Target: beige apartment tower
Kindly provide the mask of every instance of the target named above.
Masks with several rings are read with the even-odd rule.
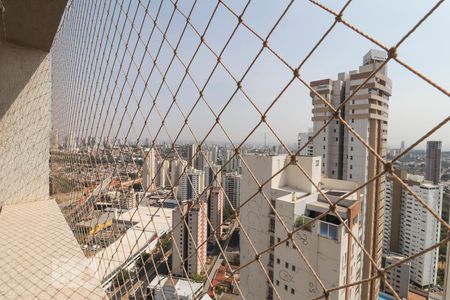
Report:
[[[241,198],[249,201],[240,209],[241,230],[245,230],[248,239],[243,233],[240,237],[240,262],[242,267],[255,259],[254,247],[259,252],[272,248],[259,257],[268,277],[264,273],[259,264],[251,263],[240,271],[240,285],[243,299],[268,299],[307,300],[317,298],[324,294],[317,279],[311,271],[295,246],[294,242],[303,253],[306,259],[325,286],[340,286],[361,280],[361,250],[354,241],[345,224],[347,224],[353,235],[359,236],[361,229],[359,225],[360,211],[360,201],[359,194],[353,194],[337,204],[335,212],[329,212],[306,228],[299,228],[329,209],[327,199],[315,189],[314,185],[321,185],[322,191],[333,204],[343,195],[357,187],[354,182],[325,178],[321,176],[321,157],[297,156],[296,160],[308,175],[310,180],[294,165],[290,165],[291,157],[286,155],[248,155],[243,156],[250,170],[256,175],[258,182],[263,182],[273,176],[263,187],[263,192],[270,198],[266,199],[261,193],[254,195],[258,185],[248,170],[244,168],[241,190]],[[329,300],[360,300],[361,286],[350,286],[330,294]],[[287,234],[284,226],[294,231],[292,238],[285,241]],[[279,219],[270,206],[269,201],[280,217]]]
[[[152,147],[151,149],[145,150],[144,154],[143,173],[143,185],[144,191],[149,192],[153,192],[156,188],[156,162],[155,151]]]
[[[321,131],[314,141],[314,156],[322,156],[322,175],[331,178],[355,181],[361,185],[383,170],[383,164],[337,119],[333,119],[329,125]],[[389,99],[391,92],[391,81],[387,76],[387,67],[384,66],[358,90],[340,111],[340,115],[358,134],[368,145],[382,157],[386,157],[386,145]],[[360,238],[364,243],[366,249],[377,264],[381,267],[383,233],[385,180],[384,176],[372,181],[363,191],[360,224],[364,229]],[[380,65],[386,58],[385,52],[371,49],[363,58],[363,64],[356,70],[340,73],[337,80],[325,79],[311,82],[311,85],[317,93],[327,100],[335,108],[339,107]],[[313,107],[313,132],[317,133],[334,115],[326,104],[318,96],[311,92]],[[376,280],[363,285],[361,299],[378,299],[380,281]],[[363,258],[363,279],[375,275],[375,269],[367,257]]]
[[[173,212],[172,222],[173,236],[172,274],[183,277],[186,276],[191,277],[197,274],[203,273],[205,267],[207,252],[207,204],[202,201],[195,201],[190,200],[182,202],[180,207],[176,208]]]

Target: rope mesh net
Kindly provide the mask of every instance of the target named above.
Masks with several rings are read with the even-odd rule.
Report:
[[[68,2],[51,51],[52,116],[51,191],[102,287],[110,299],[179,299],[190,293],[196,299],[218,298],[223,295],[252,299],[262,294],[266,299],[377,299],[381,286],[396,299],[402,299],[387,277],[388,272],[421,257],[450,242],[446,235],[433,244],[382,267],[381,256],[384,228],[384,197],[386,182],[400,186],[424,212],[436,218],[438,228],[449,229],[448,222],[441,217],[440,208],[432,206],[396,171],[398,162],[448,123],[449,117],[436,121],[432,128],[424,128],[412,145],[387,159],[385,136],[371,141],[343,115],[349,105],[371,86],[382,90],[390,83],[383,70],[394,63],[423,85],[446,97],[450,96],[448,90],[417,70],[400,56],[402,47],[445,2],[428,3],[428,8],[391,47],[383,43],[383,36],[373,37],[345,16],[354,4],[351,0],[331,5],[316,1],[286,1],[277,4],[254,1],[184,1],[170,0],[72,1]],[[386,54],[336,104],[320,87],[311,76],[303,73],[313,59],[317,60],[336,30],[351,33],[354,41],[362,41]],[[356,147],[362,147],[371,170],[360,182],[345,181],[345,186],[331,180],[321,179],[313,158],[308,162],[301,154],[323,137],[322,133],[333,128],[346,131]],[[283,129],[294,123],[274,117],[290,109],[311,112],[311,98],[323,122],[298,149],[288,143]],[[286,27],[295,26],[294,20],[302,10],[321,13],[320,34],[297,43],[287,41],[298,37],[279,35]],[[321,200],[310,204],[320,208],[313,214],[296,217],[290,204],[312,196]],[[286,186],[302,187],[304,193],[287,189],[282,193],[272,187],[284,180]],[[340,252],[337,265],[323,253],[337,245]],[[388,109],[387,101],[379,95],[377,105]],[[378,118],[380,131],[387,130],[387,125]],[[322,249],[311,254],[313,242]],[[271,170],[262,166],[270,161],[258,157],[270,158]],[[285,50],[293,44],[298,47],[294,52]],[[258,211],[268,210],[263,221]],[[264,137],[264,146],[253,146]],[[265,64],[275,69],[274,76]],[[264,228],[254,228],[259,221]],[[301,100],[298,91],[308,98]]]

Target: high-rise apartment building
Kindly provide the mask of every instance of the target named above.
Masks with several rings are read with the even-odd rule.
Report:
[[[425,179],[431,181],[435,184],[437,184],[440,182],[441,172],[441,153],[442,141],[427,141],[426,153],[425,172]]]
[[[236,172],[229,172],[231,173],[227,173],[222,176],[222,186],[225,194],[229,201],[225,200],[225,205],[226,207],[230,207],[230,203],[235,208],[239,207],[240,205],[240,195],[241,183],[242,175],[241,175]]]
[[[201,150],[201,152],[199,152],[195,161],[195,168],[199,170],[202,170],[207,167],[213,164],[212,161],[212,152],[208,150]]]
[[[314,140],[314,156],[322,156],[322,173],[325,177],[355,181],[361,185],[377,174],[383,169],[383,164],[338,120],[334,118],[333,113],[318,96],[311,92],[313,104],[313,121],[314,133],[318,132],[324,124],[333,119],[326,128],[322,130]],[[387,76],[387,70],[386,66],[378,71],[344,106],[340,111],[340,115],[359,135],[370,146],[382,157],[386,157],[386,146],[389,97],[391,93],[391,81]],[[363,192],[361,225],[364,229],[363,236],[365,248],[377,264],[381,266],[383,234],[384,186],[385,177],[383,176],[369,183]],[[375,71],[386,58],[385,52],[371,49],[363,58],[363,64],[356,70],[345,73],[339,73],[337,80],[325,79],[311,82],[312,87],[335,108],[339,107],[353,92],[360,85]],[[362,298],[370,300],[378,299],[379,287],[379,279],[363,284],[363,293]],[[363,265],[363,274],[365,279],[374,275],[376,271],[366,256]]]
[[[302,149],[299,154],[300,155],[313,156],[313,141],[312,141],[308,143],[308,142],[312,137],[312,129],[311,129],[307,131],[309,132],[303,132],[298,134],[298,150]]]
[[[156,162],[155,151],[154,147],[144,151],[143,176],[142,174],[143,180],[143,185],[144,191],[146,191],[150,192],[155,190],[156,186],[156,180],[155,176],[156,172]]]
[[[155,172],[157,172],[156,181],[156,185],[163,188],[167,186],[170,186],[169,181],[169,165],[170,167],[169,161],[160,159],[159,161]]]
[[[395,291],[399,297],[406,299],[408,298],[409,291],[410,271],[410,261],[401,264],[391,269],[386,272],[386,279],[387,281]],[[404,259],[405,257],[401,255],[393,253],[389,253],[385,258],[385,267],[395,264]],[[385,285],[384,288],[384,292],[392,295],[394,294],[390,288]]]
[[[219,185],[221,182],[221,171],[220,173],[221,166],[215,165],[210,165],[212,166],[207,166],[204,168],[205,174],[205,187],[212,186],[219,186]]]
[[[211,148],[211,159],[213,164],[217,164],[218,162],[218,160],[219,150],[217,145],[213,145]]]
[[[387,253],[392,252],[400,254],[408,257],[425,249],[439,242],[440,226],[440,222],[411,195],[398,181],[388,180],[386,186],[385,236],[384,241],[384,248]],[[399,175],[412,191],[413,191],[419,196],[440,216],[442,208],[443,187],[424,180],[422,176],[408,174],[403,170]],[[410,280],[418,286],[423,287],[431,286],[436,284],[437,275],[438,249],[436,248],[412,260],[411,263]]]
[[[220,161],[222,166],[224,166],[224,170],[227,172],[232,172],[237,171],[235,172],[241,173],[241,161],[239,155],[234,155],[234,151],[230,149],[222,149],[221,157]]]
[[[194,169],[190,168],[192,169],[187,169],[185,173],[181,177],[179,184],[179,194],[180,200],[186,200],[197,199],[205,189],[204,181],[205,179],[204,171]]]
[[[258,186],[246,167],[244,171],[241,192],[242,199],[251,199],[241,208],[240,217],[242,226],[252,243],[251,246],[245,235],[241,235],[240,245],[241,249],[240,263],[244,265],[255,258],[254,246],[258,252],[268,249],[288,237],[285,227],[289,230],[295,229],[291,239],[277,246],[260,256],[259,260],[265,268],[270,280],[265,275],[258,263],[250,264],[240,272],[240,285],[244,299],[276,299],[278,294],[281,299],[312,299],[323,295],[323,291],[294,244],[298,246],[325,286],[339,286],[360,280],[362,252],[344,225],[335,214],[330,212],[317,221],[302,229],[295,230],[329,209],[329,204],[304,174],[294,165],[290,165],[290,155],[245,155],[244,159],[259,182],[264,182],[276,174],[262,189],[268,200],[260,193],[254,196]],[[321,185],[323,193],[334,203],[347,192],[356,188],[357,183],[321,177],[321,157],[296,156],[298,162],[316,185]],[[360,200],[356,193],[337,204],[336,211],[356,237],[360,234],[361,229],[359,225],[360,209]],[[360,299],[360,286],[353,286],[330,294],[330,299]],[[269,200],[283,222],[281,222],[269,205]],[[279,172],[285,165],[289,165],[283,171]],[[272,289],[271,281],[277,292]]]
[[[187,166],[187,161],[180,159],[175,159],[170,162],[170,171],[171,185],[174,186],[178,186],[179,184],[180,177],[184,170]]]
[[[196,156],[197,146],[196,144],[189,144],[187,145],[186,146],[186,158],[189,167],[195,167],[195,163],[197,155]]]
[[[207,216],[212,226],[208,226],[207,233],[208,237],[210,236],[213,230],[215,230],[216,239],[220,239],[222,232],[223,210],[223,190],[219,187],[215,187],[211,186],[205,190],[205,191],[201,196],[201,200],[207,204]]]
[[[206,271],[205,267],[207,252],[207,204],[202,201],[195,201],[190,200],[181,202],[183,203],[173,211],[172,224],[173,231],[172,262],[172,274],[179,276],[187,276],[192,277],[193,275],[200,274]]]

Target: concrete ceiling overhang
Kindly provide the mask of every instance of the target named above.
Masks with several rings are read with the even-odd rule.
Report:
[[[2,40],[22,46],[39,49],[48,52],[50,49],[59,24],[66,5],[67,0],[0,0],[0,36]]]

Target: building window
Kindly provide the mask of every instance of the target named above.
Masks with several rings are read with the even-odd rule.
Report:
[[[277,264],[280,264],[280,259],[278,257],[276,260]]]
[[[354,123],[354,119],[351,119],[351,123]]]
[[[335,140],[338,141],[338,140],[337,136]]]
[[[289,241],[286,241],[286,246],[289,247]]]
[[[350,169],[352,169],[352,165],[350,165]]]
[[[351,136],[351,142],[355,141],[354,140],[353,136],[352,138]]]
[[[349,178],[352,179],[352,174],[351,175],[350,173]]]
[[[285,262],[285,267],[288,268],[289,268],[289,263],[287,262]]]
[[[291,294],[295,295],[295,289],[291,288]]]
[[[279,280],[276,280],[276,285],[279,286]]]
[[[292,271],[296,272],[294,271],[296,271],[296,266],[294,265],[291,266]]]
[[[353,108],[352,110],[352,114],[356,113],[355,112]]]
[[[284,289],[287,291],[288,290],[288,286],[286,285],[284,285]]]

